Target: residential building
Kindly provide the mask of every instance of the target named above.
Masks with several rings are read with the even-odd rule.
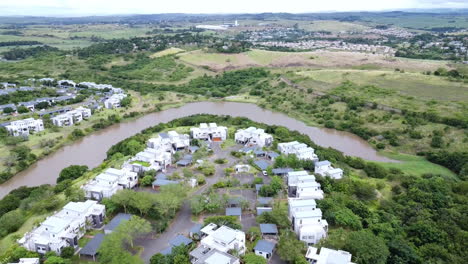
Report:
[[[261,239],[263,240],[259,240],[254,248],[254,252],[255,254],[263,257],[268,260],[269,259],[272,257],[274,249],[276,245],[274,242]]]
[[[193,264],[240,264],[240,260],[236,257],[225,252],[219,250],[215,248],[208,248],[201,245],[196,248],[189,253],[190,261]]]
[[[40,262],[39,258],[20,258],[18,263],[7,263],[10,264],[40,264]]]
[[[314,244],[318,242],[321,238],[326,237],[328,230],[328,224],[326,220],[322,218],[322,211],[319,209],[313,209],[315,210],[293,212],[292,217],[293,231],[298,235],[300,240],[305,242],[309,244]]]
[[[70,202],[59,212],[49,217],[37,227],[27,233],[17,242],[28,250],[37,252],[43,254],[47,252],[52,251],[59,255],[64,247],[78,247],[78,241],[84,234],[86,229],[93,228],[97,228],[101,227],[104,220],[105,212],[105,206],[97,203],[97,201],[88,200],[85,202]]]
[[[120,169],[109,168],[81,187],[85,192],[85,196],[90,199],[101,200],[104,198],[108,198],[115,194],[118,191],[124,189],[130,189],[135,187],[138,182],[138,178],[137,173],[130,171],[126,169],[118,170]]]
[[[205,124],[207,123],[202,123],[201,122],[200,127],[194,127],[190,129],[190,134],[193,139],[198,139],[210,141],[222,141],[226,140],[228,131],[227,127],[222,126],[218,126],[216,125],[218,124],[214,123]]]
[[[309,160],[314,162],[318,161],[318,156],[314,153],[314,149],[310,147],[309,148],[306,144],[297,142],[298,141],[292,141],[294,142],[280,143],[278,145],[278,150],[283,154],[289,155],[292,154],[296,155],[298,159],[303,160]]]
[[[5,126],[5,127],[10,135],[15,136],[28,136],[28,135],[33,133],[34,132],[39,132],[44,130],[44,128],[43,121],[40,119],[29,118],[21,120],[13,121],[8,125]]]
[[[113,232],[121,223],[125,221],[129,221],[131,219],[132,215],[123,213],[118,213],[104,228],[104,232],[105,234],[109,234]]]
[[[114,94],[104,101],[104,104],[105,108],[111,109],[120,107],[121,105],[121,101],[128,95],[121,93],[116,93],[118,94]]]
[[[269,146],[271,145],[273,141],[273,137],[262,129],[260,129],[253,127],[248,127],[250,128],[238,130],[235,134],[235,141],[240,144],[249,145],[256,145],[260,147],[260,148]]]
[[[260,230],[264,239],[277,239],[279,233],[276,224],[260,224]]]
[[[323,160],[325,161],[320,161],[315,163],[315,169],[314,171],[315,173],[325,177],[325,176],[329,176],[330,178],[337,179],[341,179],[343,176],[343,170],[339,168],[334,168],[331,166],[331,162],[327,160]]]
[[[92,114],[90,108],[79,107],[75,109],[56,116],[51,118],[52,121],[54,125],[59,126],[70,126],[74,124],[78,123],[85,119],[89,118]]]
[[[218,228],[216,224],[210,224],[201,230],[206,236],[202,238],[200,243],[203,247],[211,249],[216,249],[222,252],[227,252],[231,250],[237,251],[239,255],[243,255],[246,249],[245,242],[245,233],[242,231],[233,229],[227,226],[222,226]]]
[[[304,199],[307,198],[313,199],[317,199],[319,200],[324,198],[324,193],[322,189],[321,191],[321,184],[315,181],[310,181],[306,182],[298,182],[295,197]]]
[[[173,153],[180,150],[183,150],[189,147],[190,143],[190,139],[189,135],[185,134],[180,134],[175,131],[170,131],[166,133],[159,133],[158,137],[149,139],[147,146],[150,148],[152,148]]]
[[[320,253],[318,253],[318,248],[312,247],[309,246],[307,252],[305,256],[307,261],[312,264],[331,264],[329,263],[338,264],[355,264],[351,262],[352,255],[348,252],[340,250],[336,250],[330,249],[323,247],[320,249]]]
[[[164,171],[171,164],[172,160],[171,153],[165,151],[160,149],[147,148],[143,151],[138,153],[131,159],[124,163],[123,168],[125,168],[138,173],[144,172],[149,170]]]
[[[313,199],[306,199],[292,198],[288,198],[288,214],[291,220],[294,214],[294,213],[302,211],[311,211],[316,209],[316,201]]]

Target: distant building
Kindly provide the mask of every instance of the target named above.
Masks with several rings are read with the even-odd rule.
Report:
[[[85,192],[85,197],[97,200],[101,200],[104,198],[108,198],[115,194],[118,191],[124,189],[130,189],[136,186],[138,182],[138,178],[137,173],[129,171],[124,169],[120,170],[112,168],[109,168],[81,187]]]
[[[318,249],[314,247],[309,247],[305,256],[307,261],[312,264],[331,264],[329,263],[338,264],[355,264],[351,262],[352,255],[348,252],[340,250],[335,250],[322,247],[319,254]]]
[[[105,108],[111,109],[120,107],[121,105],[121,101],[128,95],[121,93],[117,93],[119,94],[114,94],[104,101],[104,104]]]
[[[28,118],[21,120],[13,121],[8,125],[5,126],[10,135],[15,136],[27,136],[35,132],[39,132],[44,130],[44,128],[43,121],[40,119]]]
[[[318,161],[318,157],[317,156],[314,152],[313,148],[307,146],[306,144],[297,142],[298,141],[292,141],[294,142],[280,143],[278,145],[278,150],[283,154],[289,155],[292,154],[296,155],[298,159],[303,160],[310,160],[314,162]]]
[[[256,145],[260,147],[260,148],[269,146],[271,145],[273,141],[273,137],[262,129],[260,129],[253,127],[248,127],[250,128],[238,130],[235,134],[235,141],[240,144],[249,145]]]
[[[221,126],[217,127],[216,123],[212,123],[206,124],[207,123],[202,123],[201,122],[200,127],[194,127],[190,129],[190,134],[192,138],[210,141],[222,141],[226,140],[227,136],[227,131],[228,131],[227,127]]]
[[[52,251],[59,255],[64,247],[71,247],[78,248],[78,241],[84,234],[86,229],[93,228],[98,228],[102,226],[105,214],[105,206],[97,203],[97,201],[88,200],[84,202],[70,202],[59,212],[49,217],[37,227],[27,233],[18,241],[20,245],[24,247],[28,250],[37,252],[41,254]]]
[[[90,109],[89,108],[85,108],[80,106],[81,107],[79,107],[75,109],[56,116],[51,118],[52,121],[54,125],[59,126],[70,126],[80,122],[85,119],[88,119],[92,114]]]
[[[325,177],[325,176],[329,176],[330,178],[337,179],[341,179],[343,176],[343,170],[339,168],[333,168],[328,160],[323,160],[325,161],[320,161],[315,163],[315,173],[316,173]]]

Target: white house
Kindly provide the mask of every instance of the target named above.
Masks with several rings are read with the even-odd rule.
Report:
[[[292,154],[296,155],[298,159],[303,160],[310,160],[314,162],[318,161],[318,157],[317,156],[314,152],[313,148],[307,146],[306,144],[297,142],[298,141],[292,141],[294,142],[280,143],[278,145],[278,150],[283,154],[289,155]]]
[[[121,93],[116,93],[118,94],[114,94],[104,101],[104,104],[105,108],[111,109],[120,107],[121,106],[120,104],[123,98],[124,99],[128,95]]]
[[[228,252],[229,250],[233,250],[237,251],[239,255],[243,255],[246,249],[245,240],[245,233],[242,231],[233,229],[227,226],[222,226],[218,228],[216,224],[210,224],[201,230],[202,234],[207,235],[200,240],[200,245],[208,249],[214,249],[218,250],[222,252]]]
[[[179,134],[175,131],[170,131],[166,133],[159,133],[158,137],[149,139],[147,145],[150,148],[156,149],[169,152],[174,153],[179,150],[183,150],[189,147],[190,143],[190,139],[189,135],[185,134]]]
[[[309,246],[307,252],[305,256],[307,261],[312,264],[327,264],[331,263],[336,264],[355,264],[351,262],[352,255],[348,252],[340,250],[335,250],[322,247],[319,254],[318,252],[318,248],[312,247]]]
[[[319,200],[324,198],[324,193],[322,189],[321,191],[321,187],[320,183],[313,181],[310,181],[306,182],[300,182],[297,184],[296,191],[296,197],[299,198],[304,198],[317,199]]]
[[[334,168],[331,166],[331,162],[327,160],[323,160],[325,161],[320,161],[315,163],[315,170],[314,168],[315,173],[316,173],[323,176],[329,176],[330,178],[337,179],[341,179],[343,176],[343,170],[339,168]]]
[[[120,170],[112,168],[109,168],[81,187],[85,192],[85,197],[97,200],[101,200],[104,198],[108,198],[115,194],[118,191],[122,189],[130,189],[135,187],[138,182],[138,178],[137,173],[124,169]]]
[[[196,248],[189,253],[190,261],[193,264],[240,264],[240,260],[236,257],[231,255],[226,252],[221,251],[214,248],[207,248],[201,245]]]
[[[124,164],[123,167],[129,169],[134,172],[138,173],[150,170],[163,171],[170,165],[172,161],[172,157],[171,153],[167,152],[162,149],[147,148],[143,151],[138,153]]]
[[[207,123],[202,123],[201,122],[200,127],[194,127],[190,129],[190,134],[193,139],[198,139],[212,141],[222,141],[226,140],[228,131],[227,127],[222,126],[218,126],[216,125],[218,124],[214,123],[205,124]]]
[[[59,255],[62,248],[70,246],[77,248],[79,239],[84,235],[86,229],[101,227],[105,216],[105,206],[97,203],[97,201],[88,200],[85,202],[70,202],[59,212],[49,217],[37,227],[27,233],[17,242],[28,250],[37,252],[43,254],[47,252],[52,251]]]
[[[292,198],[288,198],[288,210],[289,218],[292,219],[294,213],[304,211],[311,211],[317,209],[316,205],[316,201],[313,199],[306,199]]]
[[[40,262],[39,258],[20,258],[18,263],[7,263],[10,264],[40,264]]]
[[[10,135],[15,136],[27,136],[32,133],[35,132],[39,132],[44,130],[44,128],[43,121],[40,119],[29,118],[25,119],[16,121],[12,121],[9,125],[5,126],[5,127]]]
[[[235,134],[235,141],[240,144],[249,145],[257,145],[262,148],[262,147],[269,146],[271,145],[273,141],[273,137],[262,129],[260,129],[253,127],[248,127],[250,128],[238,130]]]
[[[315,244],[321,239],[327,236],[328,228],[328,224],[326,220],[322,218],[322,211],[317,208],[317,209],[302,211],[296,211],[292,213],[292,219],[293,229],[298,236],[300,240],[305,242],[308,244]]]
[[[56,116],[51,118],[52,121],[54,125],[59,126],[70,126],[74,124],[78,123],[85,119],[89,118],[92,114],[90,108],[79,107],[78,108]]]

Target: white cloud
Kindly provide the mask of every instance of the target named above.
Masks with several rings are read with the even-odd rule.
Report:
[[[79,15],[102,14],[137,14],[174,13],[249,13],[272,12],[288,12],[297,13],[312,12],[335,11],[350,11],[367,10],[371,11],[390,10],[413,8],[459,8],[468,7],[468,0],[393,0],[389,1],[367,0],[292,0],[285,1],[271,0],[233,0],[229,1],[209,0],[106,0],[0,0],[0,10],[7,15]]]

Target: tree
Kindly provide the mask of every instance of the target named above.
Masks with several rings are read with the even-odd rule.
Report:
[[[249,229],[247,232],[247,237],[251,243],[252,242],[256,240],[256,239],[261,237],[262,234],[259,227],[254,226],[250,228]]]
[[[57,179],[57,183],[59,183],[62,181],[69,179],[73,180],[78,178],[88,171],[88,166],[84,165],[72,165],[63,169],[60,173],[58,178]]]
[[[147,175],[143,177],[140,182],[142,184],[140,185],[147,186],[151,186],[153,181],[154,181],[154,177],[149,175]]]
[[[120,101],[120,106],[123,107],[127,107],[131,105],[131,102],[132,100],[130,96],[128,96],[124,98]]]
[[[261,256],[257,255],[254,253],[247,253],[243,258],[244,263],[247,264],[265,264],[267,263],[266,259]]]
[[[54,256],[50,256],[52,257],[48,257],[44,262],[44,264],[70,264],[71,262],[70,260],[62,258],[63,257]]]
[[[135,247],[134,246],[134,242],[133,244],[134,239],[143,235],[150,233],[152,229],[150,223],[146,220],[137,216],[133,216],[130,220],[123,223],[119,225],[117,229],[119,233],[123,234],[124,240],[126,242],[130,245],[131,248]]]
[[[280,235],[280,237],[277,248],[277,253],[281,258],[283,260],[288,262],[292,262],[299,258],[303,256],[305,249],[305,244],[301,241],[300,241],[296,238],[296,234],[291,231],[287,230]]]
[[[22,114],[23,113],[28,113],[29,111],[30,110],[26,107],[24,106],[20,106],[17,108],[17,112]]]
[[[72,247],[64,247],[66,248],[62,248],[61,252],[60,257],[68,259],[72,258],[75,252],[75,249]]]
[[[374,235],[371,231],[367,230],[362,230],[353,232],[348,236],[346,245],[345,250],[349,251],[357,260],[358,264],[385,264],[390,253],[383,239]]]
[[[7,107],[3,109],[3,113],[6,114],[10,114],[16,111],[14,109],[10,107]]]
[[[6,213],[0,217],[0,237],[6,236],[8,234],[17,231],[23,224],[26,220],[26,218],[24,214],[20,209],[15,209],[17,210],[11,211]]]

